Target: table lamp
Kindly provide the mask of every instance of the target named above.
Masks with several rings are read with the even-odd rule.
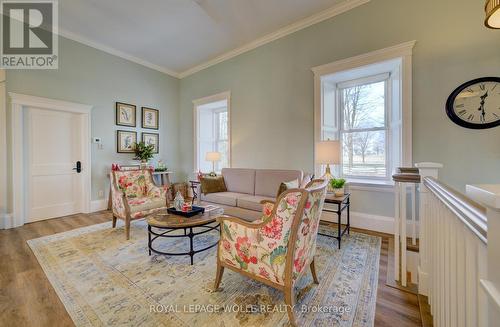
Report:
[[[324,141],[316,142],[315,160],[317,164],[326,164],[326,172],[321,178],[329,181],[334,178],[331,173],[330,164],[340,164],[340,142],[337,140],[328,140]],[[328,182],[328,191],[331,192],[334,190]]]
[[[212,176],[216,176],[215,169],[215,162],[220,161],[221,159],[221,153],[219,152],[207,152],[206,155],[205,160],[207,161],[211,161],[212,163],[212,172],[209,174]]]

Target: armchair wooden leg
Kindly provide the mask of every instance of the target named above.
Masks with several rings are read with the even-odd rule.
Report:
[[[126,240],[129,240],[130,238],[130,221],[131,220],[127,219],[125,221],[125,228]]]
[[[319,284],[319,280],[318,280],[316,272],[315,263],[314,258],[310,264],[310,268],[314,283],[317,284]]]
[[[297,326],[296,321],[295,323],[295,318],[293,309],[295,302],[293,291],[293,286],[287,286],[285,289],[284,294],[284,298],[287,310],[287,312],[289,320],[291,326]]]
[[[117,217],[113,215],[112,222],[112,228],[115,228],[116,226],[117,221]]]
[[[221,280],[224,272],[224,268],[222,265],[221,266],[217,260],[217,265],[216,278],[214,287],[214,291],[217,291],[220,285]]]

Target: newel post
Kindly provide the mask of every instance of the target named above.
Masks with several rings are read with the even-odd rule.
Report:
[[[487,265],[488,267],[487,280],[481,278],[480,282],[483,289],[487,295],[488,301],[488,326],[497,326],[500,319],[500,184],[489,184],[487,185],[466,185],[466,191],[468,196],[487,207]]]
[[[428,296],[429,274],[429,265],[428,261],[430,248],[429,245],[430,242],[429,237],[429,228],[432,228],[430,220],[430,216],[433,214],[429,207],[429,196],[431,196],[428,189],[424,184],[424,179],[427,177],[432,177],[437,179],[439,170],[443,165],[439,163],[425,162],[415,163],[415,167],[419,169],[419,173],[421,178],[421,183],[419,189],[419,228],[419,255],[418,278],[418,288],[419,294]]]

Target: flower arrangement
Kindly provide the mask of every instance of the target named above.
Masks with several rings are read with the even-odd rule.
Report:
[[[133,159],[139,160],[142,162],[148,162],[154,155],[154,145],[150,144],[148,145],[144,142],[140,142],[135,144],[134,148],[135,158]]]
[[[335,195],[336,196],[343,196],[344,194],[344,189],[343,189],[346,182],[346,180],[341,178],[337,179],[334,178],[330,180],[330,186],[334,189]]]

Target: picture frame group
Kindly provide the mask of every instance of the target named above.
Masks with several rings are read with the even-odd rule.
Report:
[[[131,127],[137,127],[137,109],[136,105],[120,102],[116,102],[115,111],[116,126]],[[134,130],[117,130],[116,135],[117,153],[134,153],[134,144],[138,142],[138,133]],[[159,110],[148,107],[141,107],[142,114],[141,117],[141,127],[144,129],[159,130]],[[144,143],[154,145],[154,153],[159,153],[159,133],[142,132],[141,139]]]
[[[136,105],[120,102],[116,102],[116,125],[120,126],[135,127],[137,126],[136,117],[136,113],[137,109]],[[159,110],[147,107],[141,107],[142,114],[141,127],[145,129],[150,129],[159,130]]]

